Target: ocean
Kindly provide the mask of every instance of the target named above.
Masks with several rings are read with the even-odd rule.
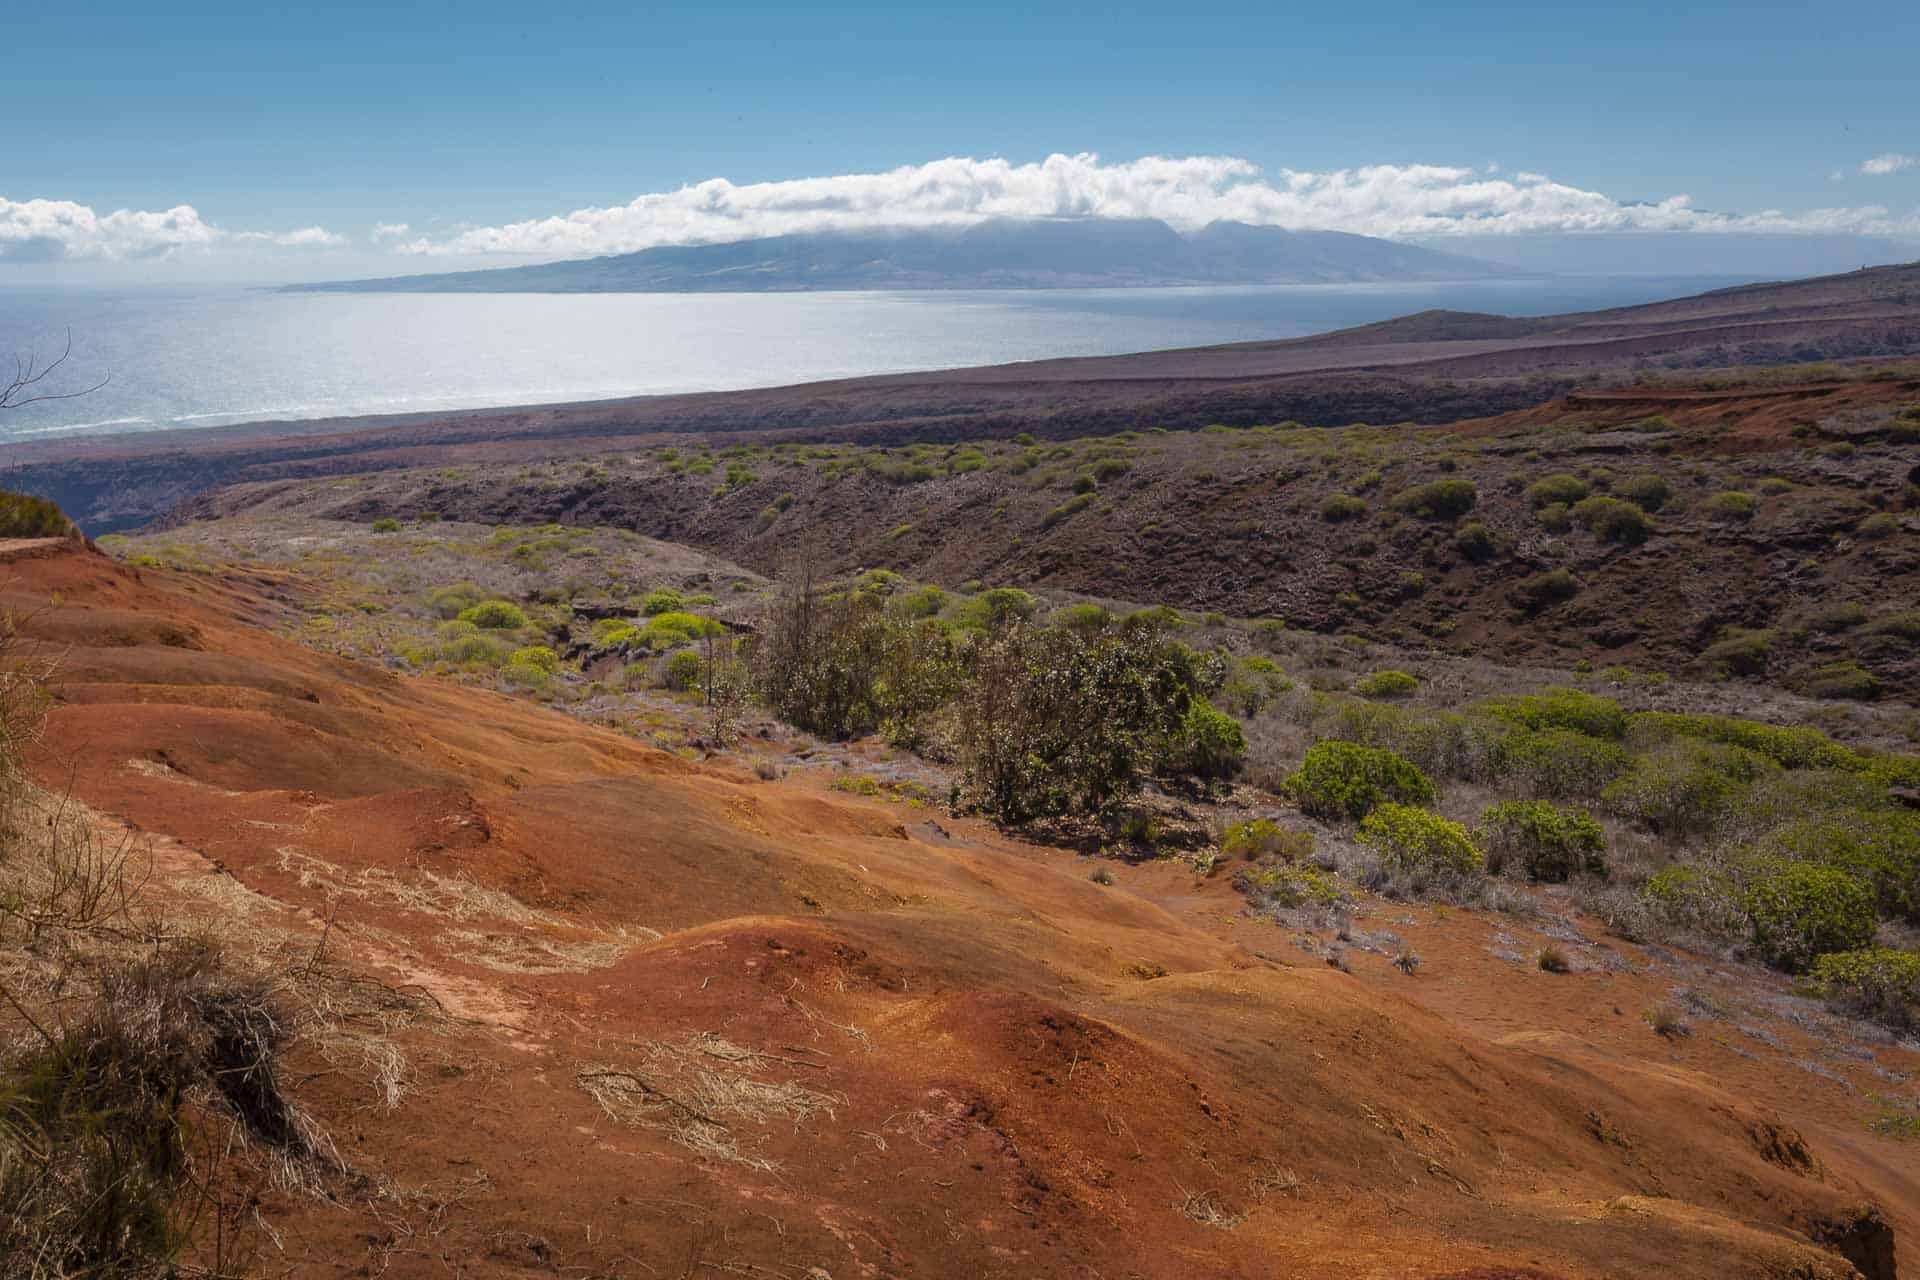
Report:
[[[46,401],[0,412],[0,438],[36,438],[374,414],[398,414],[768,386],[863,375],[1300,336],[1432,308],[1537,316],[1659,300],[1743,282],[1729,277],[1587,277],[1460,283],[1097,290],[744,294],[285,294],[243,287],[89,289],[0,287],[0,355],[57,355],[71,330],[72,356],[40,390],[76,390],[107,378],[106,386],[76,399]]]

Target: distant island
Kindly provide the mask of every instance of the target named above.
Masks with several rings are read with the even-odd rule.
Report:
[[[782,236],[725,243],[654,248],[632,253],[517,267],[285,286],[291,292],[744,292],[1151,287],[1470,280],[1526,273],[1479,259],[1360,235],[1216,222],[1188,234],[1153,219],[997,219],[966,227],[887,229]]]

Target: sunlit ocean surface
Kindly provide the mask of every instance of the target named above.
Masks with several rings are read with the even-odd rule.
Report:
[[[369,414],[393,414],[782,385],[838,377],[1298,336],[1436,307],[1531,316],[1652,301],[1740,282],[1726,277],[1564,278],[1443,284],[981,292],[752,294],[284,294],[245,288],[54,289],[6,287],[0,276],[0,354],[57,354],[71,329],[73,356],[42,390],[75,390],[107,377],[107,386],[78,399],[42,402],[0,414],[0,436],[37,438]]]

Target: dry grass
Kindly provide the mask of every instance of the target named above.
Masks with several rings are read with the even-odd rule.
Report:
[[[819,1114],[834,1117],[837,1098],[802,1086],[795,1080],[773,1081],[759,1078],[769,1067],[796,1060],[732,1043],[713,1033],[703,1033],[678,1042],[653,1042],[643,1045],[637,1065],[590,1065],[576,1073],[576,1082],[610,1118],[624,1125],[661,1131],[671,1140],[705,1158],[770,1173],[779,1165],[741,1145],[754,1137],[743,1128],[763,1129],[777,1120],[797,1126]]]

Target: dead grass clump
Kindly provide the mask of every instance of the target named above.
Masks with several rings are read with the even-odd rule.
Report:
[[[738,1045],[710,1032],[678,1042],[655,1042],[644,1046],[639,1066],[600,1065],[585,1068],[576,1074],[576,1082],[612,1120],[631,1126],[658,1130],[671,1140],[704,1157],[769,1173],[779,1165],[742,1147],[741,1125],[763,1128],[779,1119],[797,1126],[820,1113],[832,1117],[840,1100],[792,1081],[771,1081],[758,1077],[773,1064],[792,1063],[793,1059]]]
[[[268,1179],[282,1185],[299,1185],[309,1165],[338,1163],[314,1124],[281,1088],[279,1060],[290,1034],[289,1020],[266,983],[229,970],[215,946],[200,940],[176,940],[100,965],[92,976],[95,993],[80,1014],[61,1026],[35,1019],[16,1003],[33,1036],[0,1067],[0,1213],[10,1226],[0,1250],[0,1274],[25,1277],[170,1274],[171,1261],[211,1225],[215,1242],[229,1239],[235,1207],[220,1197],[220,1169],[238,1144],[264,1147]]]

